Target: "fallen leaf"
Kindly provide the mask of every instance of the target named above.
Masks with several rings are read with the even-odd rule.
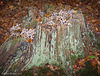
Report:
[[[85,62],[89,60],[90,60],[88,55],[85,59]]]
[[[22,37],[20,35],[19,33],[19,37]]]
[[[73,67],[75,70],[77,67],[76,63]]]
[[[49,18],[50,15],[49,14],[44,16],[48,17],[46,18]]]
[[[41,69],[43,67],[38,67],[38,69]]]
[[[20,36],[23,37],[23,35]]]
[[[32,41],[32,39],[27,39],[27,42],[31,43]]]
[[[93,66],[96,67],[95,64],[96,66],[97,62],[94,57],[91,61]]]
[[[83,61],[79,61],[79,65],[82,66],[84,65],[84,62]]]
[[[15,39],[18,37],[14,36],[14,40]]]
[[[60,2],[60,6],[64,7],[65,6],[61,3]]]
[[[100,20],[99,19],[96,23],[100,24]]]
[[[42,18],[40,18],[39,20],[41,23],[42,19]]]
[[[98,20],[92,20],[93,23],[97,21]]]
[[[98,28],[96,27],[97,32],[98,30]]]
[[[98,66],[98,72],[100,75],[100,66]]]
[[[47,73],[47,75],[50,75],[50,73]]]
[[[77,11],[76,9],[74,13],[75,13],[76,15]]]
[[[87,7],[90,11],[94,10],[90,7],[92,6],[87,6]]]
[[[12,10],[13,8],[14,10],[14,6],[12,5],[8,7]]]

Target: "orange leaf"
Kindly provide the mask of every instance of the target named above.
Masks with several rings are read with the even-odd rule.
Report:
[[[14,36],[14,40],[15,39],[18,37]]]
[[[30,30],[30,28],[27,29]]]
[[[76,9],[75,11],[75,15],[77,13]]]
[[[23,35],[20,36],[23,37]]]
[[[76,63],[73,67],[75,70],[77,67]]]
[[[20,38],[20,33],[19,36]]]
[[[42,18],[39,17],[37,20],[38,21],[40,21],[41,23],[42,19]]]
[[[27,42],[31,43],[32,41],[32,39],[27,39]]]
[[[3,43],[4,41],[5,40],[0,40],[0,43]]]
[[[96,67],[95,65],[97,64],[97,61],[94,59],[91,60],[93,66]]]
[[[87,7],[90,11],[94,10],[90,7],[92,6],[87,6]]]
[[[88,55],[85,59],[85,62],[89,60],[89,59]]]
[[[81,66],[85,64],[81,61],[79,61],[79,65]]]
[[[48,18],[49,18],[50,15],[44,15]]]
[[[50,73],[47,73],[47,75],[50,75]]]
[[[11,67],[10,66],[6,69],[9,70]]]
[[[66,17],[66,22],[68,20]]]
[[[23,29],[19,29],[18,32],[21,32],[22,30]]]
[[[98,20],[92,20],[92,22],[96,22]]]
[[[93,67],[96,67],[94,63],[92,63]]]
[[[61,3],[59,4],[63,7],[65,6]]]
[[[10,36],[6,36],[6,37],[3,38],[5,39],[10,38],[8,37]]]

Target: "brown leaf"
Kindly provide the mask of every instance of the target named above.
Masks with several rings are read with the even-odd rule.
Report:
[[[41,69],[43,67],[38,67],[38,69]]]
[[[100,20],[99,19],[96,23],[100,24]]]
[[[100,75],[100,66],[98,66],[98,72]]]
[[[92,6],[87,6],[87,7],[90,11],[94,10],[90,7]]]

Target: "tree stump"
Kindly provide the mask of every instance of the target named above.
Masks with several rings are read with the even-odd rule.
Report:
[[[64,70],[68,76],[72,75],[73,71],[73,66],[75,63],[75,59],[84,57],[88,55],[89,51],[93,51],[92,44],[91,46],[92,41],[90,36],[89,35],[89,31],[88,27],[85,23],[85,21],[83,15],[81,11],[75,10],[66,7],[68,7],[69,6],[61,7],[62,6],[57,7],[52,5],[48,5],[47,3],[41,11],[40,8],[38,12],[39,14],[38,18],[34,17],[32,13],[32,12],[37,16],[34,10],[30,9],[32,10],[29,16],[26,17],[26,21],[22,21],[24,22],[20,25],[22,30],[28,29],[27,32],[24,33],[25,36],[21,37],[18,37],[18,35],[22,35],[18,30],[18,33],[17,33],[13,31],[13,35],[6,40],[2,45],[0,48],[0,61],[1,61],[0,65],[3,66],[4,66],[4,71],[3,69],[2,74],[6,74],[4,75],[11,74],[16,74],[16,75],[22,71],[32,68],[34,66],[42,66],[46,64],[46,63],[53,64],[57,66],[59,66],[64,69]],[[34,28],[36,31],[36,33],[32,39],[30,39],[28,31],[30,28]],[[29,40],[27,42],[27,39],[29,39]],[[36,28],[34,27],[35,25],[36,27]],[[12,36],[15,35],[17,36]],[[33,39],[33,41],[31,40]],[[26,34],[28,35],[25,35]]]

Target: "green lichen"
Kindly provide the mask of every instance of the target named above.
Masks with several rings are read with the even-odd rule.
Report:
[[[13,40],[12,45],[13,48],[15,45],[18,41],[18,39],[14,39],[16,40]]]
[[[16,44],[16,42],[17,44],[19,40],[23,40],[25,38],[18,37],[20,38],[15,39],[12,41],[12,45],[10,46],[14,47]]]
[[[28,28],[36,28],[37,24],[37,21],[36,20],[32,22],[27,24],[25,27]]]

